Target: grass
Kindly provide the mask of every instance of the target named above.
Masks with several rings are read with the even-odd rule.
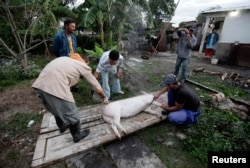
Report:
[[[192,129],[186,128],[178,128],[166,123],[162,123],[148,128],[138,133],[139,137],[146,145],[153,152],[162,160],[167,167],[206,167],[208,151],[228,151],[249,150],[249,143],[250,137],[245,133],[249,131],[250,127],[249,123],[243,122],[229,111],[224,111],[219,109],[215,106],[212,108],[208,107],[204,104],[202,108],[203,112],[200,117],[199,124],[192,127]],[[197,73],[187,78],[213,89],[224,93],[227,97],[231,97],[238,99],[249,100],[249,92],[242,89],[234,85],[230,85],[229,82],[222,81],[219,77],[202,73]],[[144,74],[148,81],[157,86],[159,81],[162,79],[162,74],[156,74],[150,70],[154,66],[158,66],[158,63],[150,65],[142,66],[140,71]],[[206,101],[210,98],[209,94],[213,93],[193,85],[189,84],[189,86],[193,88],[204,103]],[[187,140],[182,141],[167,133],[175,133],[179,131],[187,135]],[[165,143],[169,141],[174,141],[176,144],[172,147],[167,147]],[[165,141],[162,143],[157,142],[157,136],[161,136]],[[151,86],[152,91],[157,91],[159,87],[152,88]],[[180,158],[181,162],[176,162],[177,158]],[[237,141],[241,142],[243,143],[237,143]],[[174,130],[168,130],[172,128]]]
[[[82,106],[93,105],[92,96],[92,89],[90,84],[85,80],[82,80],[76,85],[79,90],[80,91],[74,92],[73,91],[73,95],[76,101],[76,105],[78,106]],[[129,92],[129,88],[125,85],[121,83],[121,86],[123,90],[126,94],[122,95],[120,94],[112,95],[111,97],[112,101],[121,99],[126,98],[132,95],[132,94],[133,93]]]
[[[32,143],[36,142],[36,133],[34,128],[35,124],[37,127],[40,123],[42,116],[41,114],[28,113],[22,112],[20,112],[15,114],[11,117],[9,121],[4,120],[0,119],[1,124],[0,125],[0,130],[1,134],[0,135],[1,139],[0,144],[1,148],[0,167],[30,167],[30,163],[27,161],[31,160],[32,156],[30,156],[30,153],[33,152],[33,147]],[[27,128],[28,123],[30,120],[34,120],[35,122],[33,126],[29,128],[28,126]]]
[[[185,133],[188,137],[184,142],[184,146],[186,149],[193,157],[198,158],[200,162],[205,163],[207,162],[207,155],[208,151],[218,152],[218,151],[222,152],[233,151],[240,151],[249,150],[246,146],[246,139],[250,140],[250,136],[245,132],[249,132],[250,128],[250,124],[243,122],[229,111],[221,110],[215,107],[210,108],[204,108],[202,114],[199,118],[199,124],[194,126],[193,127],[193,131],[189,132],[184,129]]]
[[[7,123],[4,121],[1,122],[0,129],[1,132],[8,132],[8,134],[14,137],[18,137],[30,131],[31,130],[27,127],[28,123],[30,120],[34,120],[35,122],[35,123],[40,121],[42,117],[43,116],[39,114],[29,113],[17,113],[13,115],[8,123]]]
[[[199,119],[199,124],[189,128],[176,127],[165,121],[161,123],[147,128],[137,133],[142,142],[163,161],[166,166],[172,168],[178,167],[187,168],[206,167],[207,159],[207,153],[209,150],[218,151],[226,151],[249,150],[250,135],[246,133],[250,131],[250,124],[241,121],[229,111],[224,111],[217,108],[216,106],[210,108],[203,104],[202,113]],[[228,97],[232,97],[237,99],[250,100],[250,93],[240,88],[220,80],[220,77],[202,73],[197,73],[187,78],[211,88],[222,92]],[[11,141],[20,136],[32,134],[32,129],[26,127],[28,123],[32,118],[37,122],[41,121],[41,115],[29,113],[18,113],[11,117],[9,122],[1,121],[0,130],[1,133],[7,133]],[[131,74],[134,80],[141,84],[142,88],[148,91],[156,91],[160,89],[159,84],[163,77],[164,73],[153,73],[155,72],[150,70],[161,65],[159,62],[150,64],[138,66],[135,69],[130,69],[126,72]],[[84,79],[76,85],[80,91],[73,94],[76,101],[77,106],[84,106],[93,104],[91,97],[91,87]],[[125,91],[126,95],[112,95],[112,101],[133,96],[137,93],[131,91],[124,78],[121,83],[123,91]],[[20,150],[13,149],[6,152],[3,160],[10,161],[14,161],[21,160],[21,155]],[[202,101],[206,101],[210,93],[193,85],[189,85],[195,90],[200,97]],[[14,85],[20,84],[18,79],[17,81],[10,79],[0,82],[0,89],[10,87],[9,84]],[[175,135],[178,131],[187,135],[187,139],[181,141]],[[62,168],[66,167],[65,162],[60,162],[60,163],[50,166],[50,168]],[[139,72],[144,74],[143,80],[133,76],[133,72]],[[98,149],[105,155],[107,155],[106,151],[102,147]],[[168,146],[166,143],[170,141],[174,142],[174,146]],[[165,141],[161,142],[157,142],[157,137],[160,137]],[[44,66],[43,62],[42,62],[40,66]],[[92,67],[97,66],[93,64]]]
[[[188,78],[189,79],[206,86],[210,88],[214,89],[225,94],[226,98],[227,97],[248,101],[250,100],[250,96],[249,91],[244,90],[237,86],[234,81],[226,80],[225,81],[221,80],[219,76],[216,76],[204,73],[195,73],[195,75],[189,75]]]

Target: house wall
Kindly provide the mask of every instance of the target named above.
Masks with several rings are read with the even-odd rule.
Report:
[[[227,16],[225,18],[222,29],[220,33],[220,38],[219,43],[234,43],[235,41],[239,41],[240,44],[250,44],[250,10],[242,10],[240,11],[239,11],[238,15],[234,16],[231,15],[231,12],[229,12]]]
[[[220,62],[225,63],[231,65],[237,65],[250,67],[250,27],[250,10],[245,10],[243,11],[239,11],[238,15],[234,16],[231,16],[230,13],[226,16],[224,22],[221,22],[221,30],[218,32],[219,34],[220,39],[216,45],[216,52],[215,54],[217,58],[219,58]],[[236,40],[240,44],[236,45],[235,45]]]
[[[233,61],[230,57],[230,51],[232,47],[232,44],[230,43],[217,43],[215,55],[220,61],[222,63],[228,64],[231,65],[229,64],[233,65],[234,63]]]

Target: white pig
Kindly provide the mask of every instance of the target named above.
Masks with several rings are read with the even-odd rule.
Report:
[[[158,117],[162,117],[160,108],[161,104],[156,101],[156,100],[150,105],[153,99],[153,95],[149,94],[144,94],[146,95],[142,95],[113,102],[110,103],[104,106],[103,111],[103,118],[106,122],[111,124],[111,127],[119,139],[121,136],[118,130],[122,131],[126,135],[126,131],[120,123],[120,119],[122,118],[126,118],[134,116],[142,111],[157,115]],[[153,105],[155,105],[159,108],[158,110],[154,109],[153,110]]]

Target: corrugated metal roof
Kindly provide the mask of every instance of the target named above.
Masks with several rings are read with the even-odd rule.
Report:
[[[236,10],[248,10],[250,9],[250,5],[245,6],[233,7],[223,8],[219,6],[209,8],[202,11],[200,12],[203,14],[209,13],[224,12]]]

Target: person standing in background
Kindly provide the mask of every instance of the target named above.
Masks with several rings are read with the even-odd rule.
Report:
[[[56,57],[67,56],[72,58],[77,57],[81,57],[77,52],[77,40],[75,35],[73,34],[76,28],[76,21],[71,18],[66,18],[64,22],[64,30],[61,31],[56,34],[53,39],[53,53],[54,53]],[[79,92],[80,89],[79,89],[76,85],[71,87],[71,91],[74,92]]]
[[[185,82],[186,78],[186,73],[187,73],[190,56],[190,50],[196,45],[197,41],[197,39],[193,33],[194,33],[194,28],[190,27],[189,29],[185,28],[185,23],[181,22],[177,31],[177,34],[179,38],[179,43],[178,41],[177,49],[176,54],[177,52],[177,56],[174,73],[177,77],[178,76],[180,65],[182,68],[182,70],[180,78],[180,82],[183,83]]]
[[[214,50],[215,45],[218,41],[219,40],[219,36],[216,29],[214,28],[213,27],[212,33],[209,34],[206,38],[206,45],[205,56],[209,56],[210,57],[214,55],[215,53],[215,48]]]
[[[64,30],[61,31],[56,34],[53,39],[53,47],[52,45],[53,53],[54,53],[56,57],[66,56],[70,56],[70,53],[76,53],[77,51],[77,41],[76,36],[72,33],[75,31],[76,27],[76,23],[73,19],[69,18],[66,18],[64,22]]]

